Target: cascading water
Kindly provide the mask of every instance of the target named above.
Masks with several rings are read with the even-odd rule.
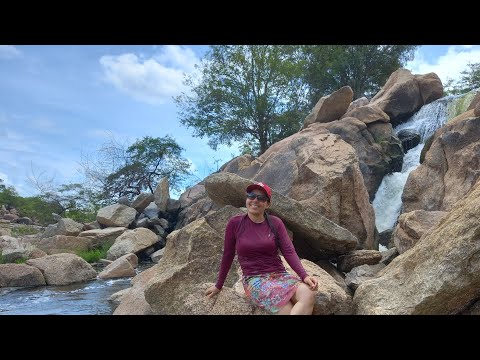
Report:
[[[409,129],[419,133],[421,137],[420,143],[405,154],[402,171],[390,174],[384,177],[372,204],[375,211],[377,231],[380,232],[394,228],[401,210],[402,203],[401,198],[402,193],[409,174],[419,165],[420,155],[426,140],[438,129],[444,125],[447,120],[465,111],[464,107],[464,103],[469,104],[466,100],[472,98],[477,91],[473,91],[469,93],[461,95],[444,97],[424,106],[408,120],[394,128],[396,135],[400,130]]]

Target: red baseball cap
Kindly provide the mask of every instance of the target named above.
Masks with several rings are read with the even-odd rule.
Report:
[[[271,188],[267,185],[264,183],[260,182],[256,182],[250,185],[246,188],[246,192],[250,192],[255,189],[261,190],[265,192],[269,199],[271,199]]]

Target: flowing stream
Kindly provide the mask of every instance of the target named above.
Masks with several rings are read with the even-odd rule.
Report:
[[[111,295],[119,291],[131,287],[131,278],[124,278],[103,280],[98,279],[86,282],[60,286],[15,287],[0,288],[0,315],[111,315],[116,307],[108,300]],[[136,269],[137,274],[153,265],[153,263],[140,263]]]
[[[448,120],[465,111],[478,90],[474,90],[465,94],[453,96],[447,96],[425,105],[416,113],[405,122],[394,128],[396,135],[400,130],[409,129],[419,133],[421,137],[420,143],[405,154],[402,170],[385,176],[375,196],[373,203],[376,219],[376,225],[378,232],[394,228],[401,210],[402,203],[401,198],[408,176],[419,164],[421,152],[427,139],[438,129],[442,127]],[[382,250],[386,250],[381,244]]]

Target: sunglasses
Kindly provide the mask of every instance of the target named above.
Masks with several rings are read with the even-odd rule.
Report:
[[[256,198],[258,201],[263,202],[267,201],[269,198],[265,195],[260,195],[253,193],[247,193],[246,196],[248,199],[253,200]]]

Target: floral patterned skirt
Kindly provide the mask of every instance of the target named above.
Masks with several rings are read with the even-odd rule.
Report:
[[[286,272],[279,273],[270,273],[243,277],[243,285],[246,294],[254,304],[271,312],[274,313],[278,312],[281,308],[287,304],[295,293],[298,285],[302,281],[299,277]]]

